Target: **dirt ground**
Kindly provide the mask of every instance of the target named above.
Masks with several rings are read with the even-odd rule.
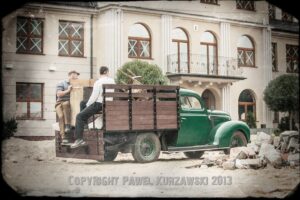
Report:
[[[225,170],[216,166],[206,168],[198,167],[205,157],[221,156],[224,152],[206,152],[201,159],[188,159],[181,153],[170,153],[172,154],[161,153],[159,160],[155,162],[143,164],[133,162],[131,154],[119,154],[114,162],[100,162],[91,160],[56,158],[55,153],[54,140],[38,141],[29,141],[17,138],[12,138],[2,143],[2,175],[8,184],[21,195],[40,196],[73,196],[80,197],[84,196],[119,197],[224,197],[277,197],[282,198],[293,193],[299,184],[300,180],[300,175],[299,166],[294,168],[288,167],[284,167],[280,169],[276,169],[269,165],[265,168],[256,170],[252,169],[245,169]],[[187,183],[187,179],[192,180],[193,178],[199,182]]]

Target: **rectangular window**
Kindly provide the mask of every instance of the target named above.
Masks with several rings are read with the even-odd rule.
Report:
[[[131,58],[150,58],[150,39],[143,38],[139,38],[129,37],[128,44],[128,57]]]
[[[282,12],[282,21],[289,22],[293,22],[293,16],[283,11]]]
[[[275,6],[271,4],[268,5],[269,11],[269,19],[275,19]]]
[[[17,32],[16,39],[16,52],[19,53],[38,54],[42,54],[43,52],[43,19],[35,18],[17,17],[17,29],[16,34]]]
[[[251,11],[255,11],[255,2],[251,0],[236,0],[236,8],[239,9],[247,10]]]
[[[200,0],[201,3],[212,4],[218,5],[218,0]]]
[[[60,56],[81,57],[85,56],[84,55],[84,23],[80,22],[60,21],[59,22],[59,47],[58,51]]]
[[[287,43],[286,48],[286,58],[287,72],[290,73],[298,73],[298,58],[299,52],[298,46],[294,45],[288,45]]]
[[[43,117],[43,83],[16,83],[16,118],[19,119],[42,119]]]
[[[277,45],[276,43],[272,43],[272,70],[273,72],[277,72],[278,71],[277,60]]]

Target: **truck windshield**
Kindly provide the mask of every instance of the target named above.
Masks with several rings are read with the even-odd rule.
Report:
[[[197,98],[196,98],[192,96],[181,96],[180,99],[181,104],[181,108],[186,109],[201,109],[201,105]]]

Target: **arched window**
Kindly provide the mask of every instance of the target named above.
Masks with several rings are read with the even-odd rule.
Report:
[[[177,66],[173,66],[176,73],[176,70],[179,74],[180,72],[189,73],[189,41],[187,36],[185,32],[180,28],[174,28],[172,32],[172,63],[173,63]]]
[[[253,43],[251,39],[247,36],[243,36],[239,38],[238,43],[238,50],[237,48],[238,54],[238,65],[241,66],[255,67],[255,51]]]
[[[239,109],[238,111],[239,115],[239,120],[246,120],[246,117],[249,112],[252,112],[255,119],[256,119],[256,104],[254,94],[251,90],[247,89],[242,91],[239,97],[238,103]]]
[[[200,48],[201,54],[201,63],[205,63],[200,67],[205,67],[207,71],[207,74],[212,74],[217,75],[218,73],[217,68],[218,64],[217,55],[217,41],[215,37],[211,32],[207,31],[203,33],[201,37],[201,50]],[[205,69],[200,69],[203,70]]]
[[[205,104],[207,108],[208,109],[215,110],[216,108],[216,102],[214,94],[208,89],[207,89],[202,93],[202,97],[205,102]]]
[[[148,30],[144,25],[140,24],[135,24],[131,26],[129,30],[128,45],[128,57],[131,58],[151,58],[151,38],[150,34]]]

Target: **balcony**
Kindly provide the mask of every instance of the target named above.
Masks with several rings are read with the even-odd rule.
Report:
[[[167,60],[167,74],[184,74],[203,75],[207,77],[211,76],[212,77],[233,77],[245,79],[242,76],[242,68],[239,69],[237,59],[227,57],[215,56],[210,56],[198,54],[190,54],[190,56],[188,59],[186,53],[184,53],[179,55],[179,60],[178,58],[178,54],[172,54],[168,55]]]

